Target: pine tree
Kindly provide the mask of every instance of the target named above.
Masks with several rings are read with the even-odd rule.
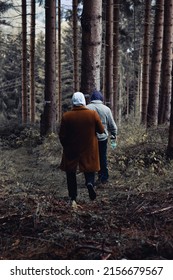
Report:
[[[113,10],[114,12],[113,0],[109,0],[107,1],[106,12],[106,37],[105,44],[106,42],[105,53],[105,94],[104,92],[105,100],[105,104],[109,106],[109,107],[113,109]]]
[[[161,86],[160,96],[159,111],[158,118],[159,124],[168,123],[170,118],[171,93],[172,81],[171,77],[172,67],[172,56],[173,36],[173,32],[172,28],[173,24],[173,0],[169,0],[171,1],[165,1],[164,18],[164,27],[163,48],[162,65]]]
[[[41,133],[42,135],[46,135],[53,132],[56,132],[56,119],[57,115],[56,108],[56,64],[55,66],[56,58],[56,2],[57,1],[53,0],[52,1],[47,0],[45,1],[46,19],[46,24],[45,47],[45,102],[44,111],[41,118]]]
[[[28,111],[27,89],[27,28],[26,9],[26,0],[22,0],[22,124],[26,124],[28,120]]]
[[[33,125],[35,122],[35,0],[31,0],[31,26],[30,43],[30,120]]]
[[[154,28],[154,37],[152,51],[151,73],[150,78],[149,95],[148,106],[147,125],[148,127],[153,126],[157,126],[158,124],[158,116],[159,96],[159,92],[160,82],[161,70],[162,50],[163,38],[163,34],[164,12],[164,0],[158,0],[156,3],[155,17]]]
[[[101,56],[102,34],[102,0],[83,0],[83,10],[81,19],[82,31],[82,54],[81,77],[81,90],[84,94],[88,94],[90,95],[93,90],[100,90],[100,62]]]
[[[143,63],[142,80],[142,103],[141,120],[142,124],[146,125],[147,123],[147,110],[148,106],[149,86],[149,76],[150,56],[150,34],[151,10],[151,0],[146,0],[145,3],[145,15],[144,30],[143,49],[143,55],[142,59]]]
[[[119,80],[119,4],[120,6],[119,0],[115,0],[117,1],[114,1],[114,12],[113,35],[113,114],[115,119],[117,119],[118,107],[118,98]]]

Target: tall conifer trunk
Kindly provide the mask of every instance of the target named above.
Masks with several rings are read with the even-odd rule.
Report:
[[[150,78],[149,93],[148,108],[147,121],[147,125],[148,127],[153,126],[157,126],[158,124],[158,113],[159,99],[159,95],[161,67],[162,52],[163,36],[164,11],[164,0],[157,0],[156,3],[155,19],[154,28],[154,36],[152,52],[151,73]]]
[[[27,122],[28,115],[27,108],[28,108],[27,103],[27,30],[26,11],[26,0],[22,0],[22,124],[26,124]]]
[[[55,65],[56,59],[56,0],[46,0],[45,3],[46,16],[46,20],[45,49],[45,103],[44,110],[43,114],[41,118],[41,133],[42,135],[46,135],[53,132],[56,132],[56,115],[57,117],[56,110],[56,69]]]
[[[159,113],[158,118],[159,124],[168,123],[170,118],[171,97],[171,91],[172,81],[171,77],[172,65],[172,56],[173,36],[173,0],[168,0],[170,1],[165,1],[164,20],[164,29],[163,46],[162,67],[161,91],[160,96]]]
[[[114,12],[113,0],[109,0],[107,1],[106,10],[106,45],[105,64],[105,101],[106,105],[113,109],[113,10]]]
[[[171,110],[170,117],[169,132],[168,141],[167,152],[167,156],[171,159],[173,159],[173,87],[172,87],[171,102]],[[173,74],[172,76],[172,84],[173,86]]]
[[[149,87],[149,74],[150,54],[150,31],[151,11],[151,0],[146,0],[145,3],[145,13],[144,32],[143,52],[143,56],[142,60],[143,62],[142,81],[142,103],[141,108],[142,106],[141,113],[141,120],[142,124],[146,125],[147,123],[147,109],[148,105]]]
[[[81,20],[82,30],[82,63],[81,67],[82,71],[81,76],[81,90],[85,95],[90,95],[93,90],[100,90],[100,68],[102,37],[102,0],[83,0],[83,11]]]
[[[113,114],[115,119],[117,119],[118,107],[118,98],[119,80],[119,0],[115,0],[117,1],[114,1],[114,14],[113,37],[114,35],[113,40]]]
[[[79,85],[78,64],[78,18],[77,14],[78,0],[73,0],[73,53],[74,57],[73,59],[74,65],[73,70],[74,68],[73,74],[74,86],[74,90],[75,92],[79,90]]]
[[[60,122],[62,114],[62,82],[61,75],[62,77],[61,64],[61,0],[58,0],[58,57],[57,55],[58,61],[58,92],[58,98],[57,102],[58,112],[58,116],[57,118],[59,121]]]
[[[31,26],[30,43],[30,119],[31,123],[34,123],[35,121],[35,0],[31,0]]]

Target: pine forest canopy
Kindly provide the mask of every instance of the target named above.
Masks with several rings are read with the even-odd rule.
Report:
[[[81,1],[73,0],[67,2],[59,0],[45,1],[26,0],[16,1],[0,1],[0,24],[1,62],[0,75],[1,81],[0,120],[1,124],[16,122],[20,124],[32,124],[41,122],[41,130],[43,134],[54,132],[63,112],[71,106],[70,99],[74,91],[81,90],[88,98],[94,89],[103,91],[106,104],[110,106],[119,125],[124,118],[138,117],[139,121],[147,127],[156,126],[163,124],[170,126],[168,143],[169,151],[173,148],[172,124],[173,120],[172,103],[172,22],[173,18],[172,11],[173,0],[168,1],[164,0],[151,1],[133,0],[102,0],[85,0]],[[20,19],[20,23],[16,22]]]

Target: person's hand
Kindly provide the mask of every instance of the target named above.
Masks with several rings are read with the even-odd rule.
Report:
[[[110,138],[111,142],[111,148],[114,149],[117,147],[116,136],[112,135],[111,136]]]
[[[116,142],[116,136],[112,135],[110,137],[111,140],[115,140]]]

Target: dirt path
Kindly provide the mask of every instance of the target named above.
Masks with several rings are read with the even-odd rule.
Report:
[[[142,176],[134,177],[134,172],[124,174],[116,168],[114,153],[109,152],[110,182],[106,188],[97,189],[97,200],[93,202],[89,200],[87,191],[84,187],[82,174],[78,174],[78,201],[80,206],[77,212],[72,211],[68,200],[65,174],[58,169],[61,155],[61,148],[59,144],[53,145],[48,141],[34,148],[22,147],[17,149],[9,148],[2,148],[0,166],[0,202],[1,244],[0,251],[1,259],[99,259],[103,258],[116,259],[126,258],[133,259],[142,259],[173,258],[172,248],[173,232],[172,218],[173,214],[173,194],[172,185],[169,184],[162,190],[152,185],[147,189]]]

